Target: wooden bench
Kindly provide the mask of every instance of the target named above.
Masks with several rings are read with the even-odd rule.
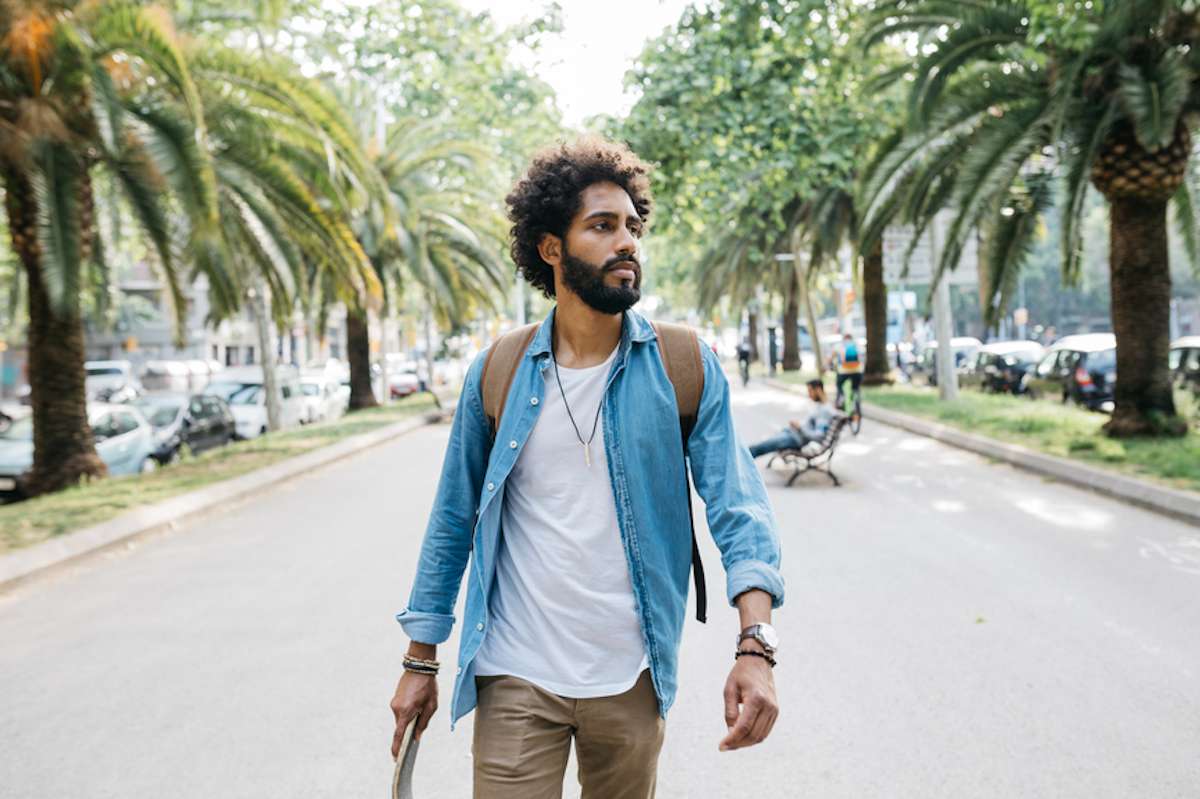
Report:
[[[849,418],[846,414],[837,413],[824,437],[818,441],[810,442],[800,448],[787,449],[775,452],[767,463],[768,470],[777,459],[794,469],[786,484],[789,488],[800,476],[810,470],[821,471],[828,475],[835,486],[840,486],[840,482],[831,469],[831,462],[841,434],[849,422]]]

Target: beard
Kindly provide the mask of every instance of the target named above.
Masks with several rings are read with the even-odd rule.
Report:
[[[600,267],[569,255],[564,249],[562,264],[564,283],[587,305],[598,312],[610,315],[622,314],[640,300],[641,271],[639,262],[631,258],[613,258]],[[610,286],[605,281],[606,274],[617,269],[630,269],[636,274],[633,283]]]

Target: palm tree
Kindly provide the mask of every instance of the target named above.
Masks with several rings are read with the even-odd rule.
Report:
[[[394,290],[387,292],[387,306],[395,305],[394,297],[409,285],[419,292],[427,314],[446,324],[468,320],[479,305],[494,306],[495,298],[503,296],[508,284],[502,256],[503,217],[489,198],[496,195],[486,189],[495,184],[487,168],[488,156],[482,149],[460,139],[440,121],[399,120],[391,125],[384,145],[373,161],[385,187],[381,200],[357,221],[357,233],[379,281]],[[352,394],[351,408],[365,407],[375,403],[370,392],[368,331],[365,307],[352,304],[347,309]],[[427,373],[432,387],[434,357],[427,337]]]
[[[216,172],[219,234],[215,251],[195,250],[210,278],[215,319],[229,317],[248,303],[257,323],[271,430],[279,426],[278,394],[274,384],[274,349],[271,326],[288,324],[297,301],[308,301],[304,288],[316,273],[336,297],[357,304],[379,302],[381,288],[350,226],[351,217],[385,189],[360,146],[354,125],[332,96],[319,83],[302,77],[294,64],[259,54],[252,55],[203,41],[189,49],[188,58],[204,107]],[[189,180],[186,168],[172,171],[180,180]]]
[[[188,132],[174,143],[187,151],[193,166],[191,183],[178,188],[172,199],[188,211],[199,242],[211,233],[217,216],[211,162],[196,142],[204,130],[197,93],[182,55],[160,18],[133,2],[88,3],[0,0],[0,175],[11,242],[24,270],[28,302],[28,350],[34,424],[34,463],[24,487],[31,494],[55,490],[107,472],[96,453],[87,415],[84,381],[84,343],[80,295],[91,271],[103,268],[103,253],[96,233],[93,175],[103,171],[120,187],[154,249],[181,328],[182,316],[179,264],[172,245],[172,229],[149,133],[132,112],[145,103],[157,107],[173,133]]]
[[[1192,120],[1200,106],[1200,12],[1183,0],[1124,0],[1075,11],[1087,18],[1087,35],[1041,41],[1030,23],[1035,16],[1028,0],[880,0],[873,9],[874,21],[865,40],[868,47],[895,35],[915,35],[923,47],[909,74],[909,132],[893,143],[869,193],[879,202],[891,202],[888,187],[898,182],[922,183],[900,201],[920,212],[943,206],[955,209],[938,270],[956,263],[969,236],[982,229],[995,292],[1012,282],[991,259],[1027,247],[1031,214],[1044,209],[1053,195],[1046,187],[1051,175],[1060,180],[1064,275],[1079,275],[1081,215],[1089,182],[1104,195],[1110,207],[1110,278],[1118,371],[1114,414],[1105,427],[1109,435],[1182,434],[1187,426],[1176,414],[1168,369],[1170,281],[1167,252],[1167,207],[1173,199],[1193,260],[1197,251],[1194,189],[1188,167]],[[939,174],[939,167],[952,167],[953,180]]]

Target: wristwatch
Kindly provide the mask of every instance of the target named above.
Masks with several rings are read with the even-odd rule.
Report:
[[[740,648],[742,640],[752,639],[759,643],[768,655],[774,656],[779,646],[779,635],[771,624],[760,623],[748,627],[742,631],[738,637],[737,644]]]

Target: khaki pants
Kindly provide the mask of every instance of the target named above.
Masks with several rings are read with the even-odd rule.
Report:
[[[478,703],[474,717],[474,799],[560,799],[572,737],[575,743],[583,799],[653,799],[655,792],[657,763],[664,736],[664,722],[660,715],[648,669],[643,671],[634,687],[621,695],[587,699],[570,699],[551,694],[524,680],[508,676],[477,677]]]

